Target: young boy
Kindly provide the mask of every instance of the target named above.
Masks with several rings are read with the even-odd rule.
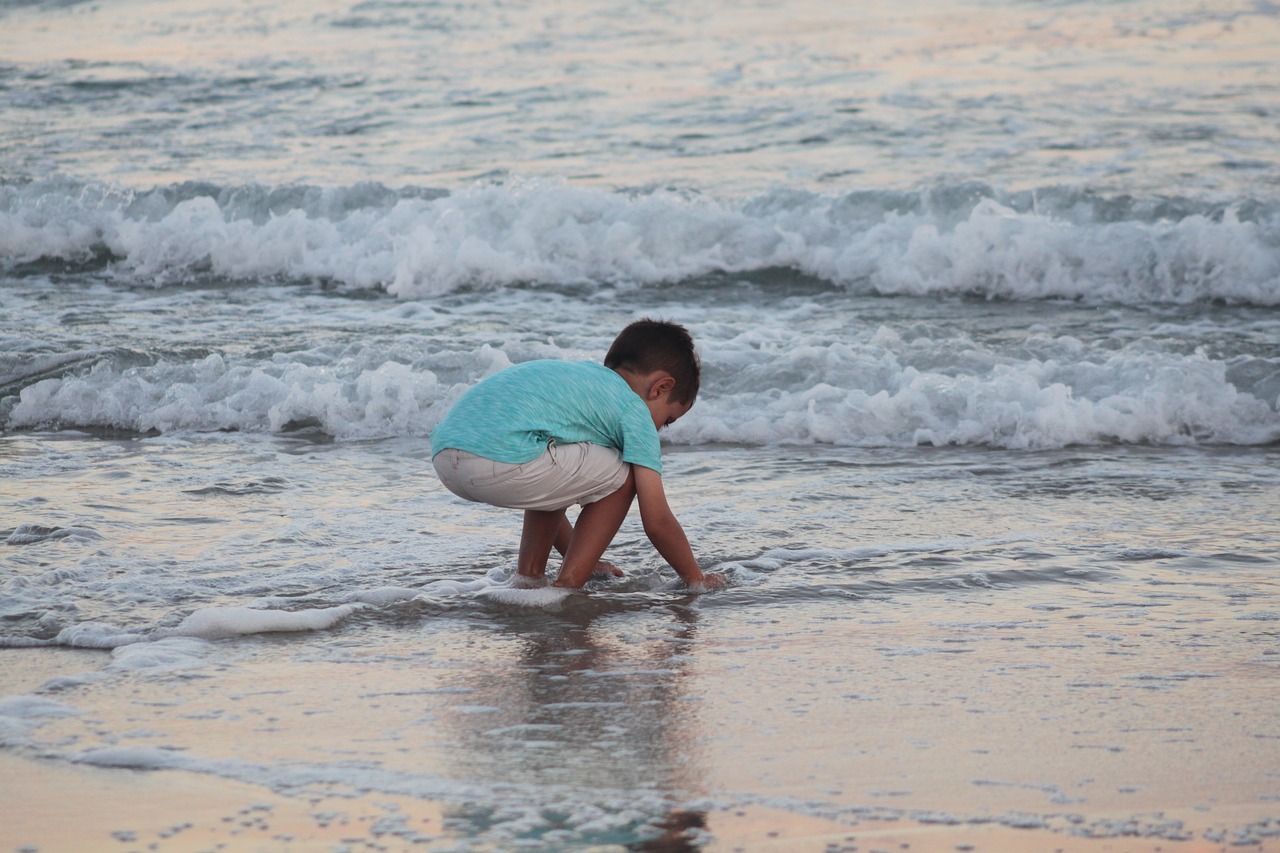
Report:
[[[659,431],[690,411],[700,386],[700,366],[691,337],[681,325],[645,319],[628,325],[614,341],[602,364],[543,360],[513,365],[470,388],[432,433],[433,464],[444,486],[463,499],[525,510],[517,573],[529,582],[541,583],[552,546],[564,556],[556,586],[580,588],[594,572],[620,576],[622,572],[601,558],[636,498],[645,532],[662,556],[689,586],[704,588],[724,586],[723,575],[702,573],[682,527],[670,509],[662,486]],[[575,525],[568,521],[565,509],[576,503],[583,507]]]

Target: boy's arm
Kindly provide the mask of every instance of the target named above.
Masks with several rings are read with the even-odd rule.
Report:
[[[666,499],[661,476],[657,471],[638,465],[633,465],[636,491],[642,523],[646,534],[663,557],[688,585],[700,584],[709,587],[716,587],[724,585],[724,577],[716,574],[704,575],[694,556],[684,530],[672,511]]]

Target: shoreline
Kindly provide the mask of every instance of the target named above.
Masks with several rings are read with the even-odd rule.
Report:
[[[260,784],[182,769],[135,769],[92,766],[36,755],[30,748],[0,748],[0,777],[10,780],[0,806],[0,853],[76,853],[87,849],[145,853],[203,853],[207,851],[310,851],[499,849],[494,840],[476,836],[472,823],[458,816],[460,803],[332,785],[313,786],[304,793],[284,794]],[[1012,826],[1006,818],[948,816],[940,812],[936,820],[922,820],[919,809],[844,809],[845,819],[806,813],[766,802],[726,805],[735,795],[721,794],[702,810],[674,809],[658,837],[621,843],[530,843],[530,849],[556,849],[727,853],[823,851],[837,853],[877,851],[1011,853],[1197,853],[1280,850],[1280,819],[1262,816],[1264,806],[1214,803],[1212,808],[1059,815],[1039,826]],[[0,667],[9,696],[36,693],[51,680],[81,674],[104,660],[102,651],[51,647],[34,649],[0,649]],[[1101,838],[1078,833],[1097,832],[1099,827],[1111,827]],[[1249,836],[1238,828],[1252,825],[1258,831]]]

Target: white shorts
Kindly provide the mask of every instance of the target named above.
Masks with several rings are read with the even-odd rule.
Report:
[[[552,444],[541,456],[527,463],[517,464],[498,462],[457,449],[447,448],[434,455],[432,462],[442,483],[454,494],[467,500],[509,508],[531,510],[561,510],[575,504],[588,505],[609,496],[623,486],[630,472],[630,464],[623,461],[619,450],[587,443]]]

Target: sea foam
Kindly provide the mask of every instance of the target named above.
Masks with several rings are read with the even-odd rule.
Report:
[[[1115,351],[1065,339],[1038,341],[1029,336],[1020,360],[967,339],[941,340],[884,328],[862,340],[769,342],[736,339],[705,344],[702,358],[708,375],[695,415],[672,426],[665,438],[680,444],[731,443],[750,445],[821,444],[860,446],[962,445],[1020,449],[1106,443],[1262,445],[1280,440],[1280,364],[1265,358],[1216,360],[1203,353],[1160,352],[1140,343]],[[325,353],[301,353],[248,364],[214,354],[194,363],[118,368],[106,360],[84,374],[37,381],[0,404],[8,428],[99,427],[137,431],[230,430],[275,434],[305,423],[341,440],[428,435],[468,384],[441,382],[432,368],[453,370],[460,358],[481,377],[491,369],[494,354],[486,349],[460,356],[448,352],[412,366],[390,359],[372,368],[378,353],[336,359]]]
[[[555,608],[560,606],[565,599],[575,594],[574,590],[555,587],[546,587],[525,589],[510,587],[492,587],[481,592],[481,596],[497,603],[520,607],[545,608]]]
[[[191,613],[172,631],[173,635],[195,637],[207,640],[221,639],[249,634],[324,630],[344,619],[357,609],[356,605],[346,604],[327,608],[298,611],[261,610],[244,607],[218,607],[204,608]]]
[[[1066,190],[1013,194],[963,184],[912,193],[881,191],[836,195],[780,190],[736,201],[677,191],[613,192],[544,181],[477,186],[451,193],[364,185],[326,189],[184,185],[137,193],[64,180],[0,185],[0,266],[20,276],[54,262],[84,264],[84,277],[123,283],[128,299],[159,284],[217,279],[217,294],[274,280],[322,280],[343,287],[380,289],[416,303],[376,300],[379,308],[360,314],[348,299],[310,302],[294,289],[273,291],[270,320],[231,319],[232,323],[296,324],[301,312],[326,312],[313,329],[265,352],[223,345],[221,335],[191,348],[154,328],[154,348],[77,349],[66,361],[51,360],[38,338],[15,335],[0,362],[0,422],[6,429],[103,428],[143,433],[221,430],[274,434],[309,427],[344,441],[427,435],[470,384],[508,364],[533,357],[576,359],[599,356],[553,340],[562,331],[549,322],[541,344],[463,334],[471,326],[437,296],[468,288],[501,288],[505,312],[542,311],[551,298],[572,318],[583,299],[525,286],[571,286],[591,295],[678,281],[683,312],[692,316],[707,376],[697,410],[666,433],[677,443],[990,446],[1017,449],[1112,443],[1263,445],[1280,439],[1280,374],[1268,306],[1280,305],[1280,210],[1259,201],[1227,207],[1209,201],[1106,199]],[[1009,304],[1063,297],[1130,315],[1078,341],[1054,325],[1036,328],[1030,307],[996,336],[920,327],[902,312],[879,327],[860,321],[867,294],[983,296]],[[732,323],[708,314],[699,293],[719,287],[752,289],[734,275],[771,279],[801,274],[809,291]],[[1161,312],[1180,328],[1146,327],[1151,303],[1195,303]],[[1238,335],[1241,349],[1217,354],[1211,341],[1227,330]],[[807,319],[834,310],[851,318],[839,329]],[[334,343],[329,328],[374,328],[379,330]],[[1186,313],[1209,302],[1239,304],[1229,317],[1212,305],[1191,321]],[[188,311],[191,298],[179,291],[167,308]],[[13,530],[22,543],[38,532]]]
[[[781,268],[795,270],[861,294],[975,294],[1012,299],[1067,298],[1133,304],[1214,300],[1259,305],[1280,305],[1280,211],[1266,204],[1227,206],[1214,202],[1121,203],[1057,188],[1013,195],[978,185],[939,186],[915,193],[880,191],[829,195],[782,189],[743,199],[721,199],[684,191],[615,192],[541,180],[479,185],[452,192],[374,187],[305,188],[219,187],[192,184],[141,192],[52,180],[0,186],[0,265],[7,267],[53,260],[93,265],[109,264],[110,275],[125,282],[171,284],[211,275],[234,280],[321,280],[355,288],[376,288],[412,300],[472,287],[503,287],[532,282],[566,285],[652,285],[719,273],[743,274]]]
[[[49,720],[80,715],[81,711],[75,707],[30,693],[0,698],[0,746],[8,745],[12,746],[23,745],[28,742],[30,733]]]

